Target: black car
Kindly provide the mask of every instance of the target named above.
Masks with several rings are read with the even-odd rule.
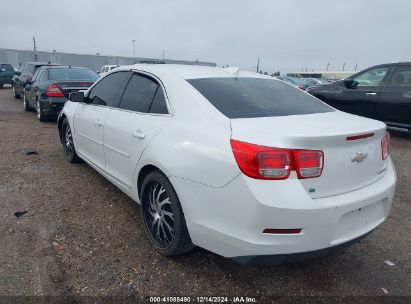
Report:
[[[13,94],[14,98],[19,99],[23,96],[23,91],[27,83],[27,81],[31,81],[33,77],[33,76],[38,69],[43,66],[51,66],[56,64],[52,64],[45,62],[28,62],[23,64],[12,80],[12,84]]]
[[[92,85],[99,77],[96,73],[85,68],[66,66],[51,66],[47,65],[38,69],[31,81],[28,82],[23,92],[24,106],[25,110],[29,111],[36,108],[38,120],[45,121],[49,118],[56,117],[68,99],[70,93],[86,89]]]
[[[4,84],[12,84],[12,79],[15,74],[15,71],[12,65],[7,63],[1,63],[0,61],[0,89],[2,88]]]
[[[330,105],[340,110],[351,113],[383,121],[389,126],[403,128],[405,128],[411,131],[411,62],[399,62],[401,63],[386,64],[375,66],[362,71],[344,80],[337,81],[331,84],[309,88],[307,92],[315,96]]]

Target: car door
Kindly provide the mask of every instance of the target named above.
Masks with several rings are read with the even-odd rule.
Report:
[[[387,122],[391,125],[411,125],[411,65],[400,65],[395,67],[388,82],[383,88],[379,96],[377,107],[378,119]]]
[[[351,86],[346,86],[343,81],[339,83],[341,90],[334,94],[332,103],[330,104],[340,110],[350,113],[371,118],[376,118],[376,103],[387,76],[390,68],[387,66],[372,68],[348,78],[354,81],[355,85]]]
[[[122,185],[127,188],[131,188],[135,177],[136,168],[141,155],[146,147],[150,142],[168,123],[172,117],[169,113],[167,105],[165,92],[159,81],[147,75],[139,73],[134,73],[130,79],[125,90],[118,108],[109,111],[104,130],[104,143],[106,162],[106,171],[118,181]]]
[[[86,98],[87,102],[80,103],[77,108],[74,117],[74,137],[76,141],[76,149],[81,156],[99,168],[105,170],[105,162],[103,142],[104,130],[104,126],[108,112],[111,107],[116,107],[120,101],[120,97],[129,76],[129,72],[124,71],[112,74],[98,82],[91,89]]]
[[[37,84],[40,79],[41,75],[43,72],[42,68],[41,70],[40,68],[34,75],[30,83],[27,84],[24,89],[24,93],[25,95],[26,101],[30,106],[34,107],[35,105],[36,93],[37,95],[36,87],[38,91],[38,86]]]

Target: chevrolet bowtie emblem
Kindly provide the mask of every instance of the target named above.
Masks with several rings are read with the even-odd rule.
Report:
[[[358,163],[362,162],[368,157],[368,153],[355,153],[357,154],[353,157],[352,157],[351,161],[353,162],[357,162]]]

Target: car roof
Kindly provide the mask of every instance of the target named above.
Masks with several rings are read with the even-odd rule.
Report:
[[[51,66],[56,65],[60,65],[62,64],[57,64],[46,62],[26,62],[25,64],[40,65],[44,65],[42,66],[46,65],[50,65]]]
[[[45,68],[62,69],[81,69],[88,70],[88,68],[83,67],[71,66],[55,65],[57,66],[53,65],[46,65],[41,68]]]
[[[121,71],[126,70],[143,71],[155,74],[158,73],[164,73],[171,74],[178,77],[185,79],[212,78],[223,77],[246,77],[263,78],[267,78],[274,79],[269,76],[247,71],[242,70],[236,67],[224,68],[206,66],[196,65],[168,64],[136,64],[134,65],[126,66],[122,66],[112,71]]]

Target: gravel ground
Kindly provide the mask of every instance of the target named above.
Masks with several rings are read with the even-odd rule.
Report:
[[[274,266],[242,266],[199,248],[179,258],[164,258],[154,251],[144,233],[138,205],[121,192],[86,164],[71,165],[64,160],[55,122],[40,123],[33,112],[24,112],[21,100],[12,99],[11,88],[2,88],[0,95],[0,295],[17,296],[59,296],[64,295],[101,297],[132,296],[142,300],[147,296],[191,295],[196,296],[253,296],[258,300],[273,296],[377,296],[385,298],[389,296],[411,296],[410,214],[411,190],[411,137],[406,133],[392,132],[392,155],[398,172],[398,186],[392,211],[387,221],[362,241],[343,250],[321,258],[300,263]],[[23,152],[29,149],[38,150],[38,155],[27,155]],[[13,214],[17,211],[28,211],[18,218]],[[391,260],[395,266],[385,265],[384,260]]]

